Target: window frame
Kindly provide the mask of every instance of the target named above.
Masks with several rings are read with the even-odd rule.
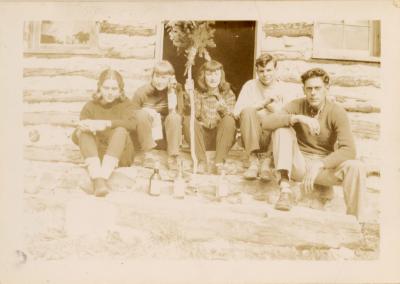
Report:
[[[25,22],[25,25],[29,25],[24,27],[24,40],[25,44],[24,49],[24,53],[39,54],[89,54],[87,55],[97,54],[99,51],[99,24],[94,21],[87,21],[90,25],[90,40],[85,44],[51,44],[41,43],[41,25],[44,20],[38,21],[29,21]]]
[[[369,47],[368,51],[355,50],[345,49],[331,49],[320,46],[320,39],[319,26],[322,24],[329,24],[329,20],[325,22],[314,22],[313,33],[313,46],[312,59],[322,59],[345,60],[359,61],[370,62],[380,62],[381,60],[380,56],[371,55],[374,49],[374,41],[376,40],[380,40],[380,34],[378,39],[376,39],[374,31],[375,28],[372,21],[368,21],[370,29],[369,43]]]

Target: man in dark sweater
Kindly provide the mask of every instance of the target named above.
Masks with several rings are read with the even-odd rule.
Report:
[[[272,130],[273,152],[275,167],[280,175],[280,196],[274,208],[281,210],[290,210],[292,203],[291,191],[289,181],[290,177],[296,181],[302,181],[304,192],[309,193],[314,190],[314,184],[323,186],[342,185],[348,214],[356,216],[361,223],[363,216],[363,196],[365,191],[366,173],[363,164],[356,159],[356,151],[348,117],[346,111],[339,105],[327,99],[330,78],[323,69],[316,68],[307,71],[301,76],[305,98],[297,99],[287,104],[279,114],[272,114],[263,120],[263,128]]]
[[[173,170],[177,170],[177,159],[181,142],[182,130],[183,94],[183,89],[180,84],[176,84],[174,67],[167,61],[162,61],[155,64],[151,82],[144,85],[137,90],[132,99],[133,108],[135,109],[136,128],[134,132],[133,140],[138,142],[140,148],[144,153],[144,166],[153,167],[153,161],[149,155],[149,151],[158,145],[162,149],[166,148],[168,155],[168,167]]]

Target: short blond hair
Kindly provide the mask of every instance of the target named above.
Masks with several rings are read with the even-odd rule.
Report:
[[[166,60],[163,60],[156,63],[153,69],[153,76],[155,72],[156,73],[162,75],[175,75],[175,70],[171,63],[170,62]]]

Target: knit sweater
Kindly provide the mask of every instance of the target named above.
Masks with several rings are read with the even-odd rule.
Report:
[[[318,118],[320,125],[320,135],[311,135],[307,126],[301,123],[294,124],[293,127],[296,132],[298,144],[302,152],[316,155],[323,156],[322,161],[325,168],[335,168],[346,160],[355,159],[356,155],[355,145],[348,117],[346,111],[339,105],[327,99],[323,108],[320,112]],[[311,108],[308,104],[305,98],[301,98],[289,102],[283,109],[282,113],[272,114],[264,119],[262,123],[264,129],[273,130],[278,128],[290,126],[291,115],[300,115],[311,116]],[[339,143],[336,150],[335,147],[335,142]]]
[[[135,129],[136,125],[133,115],[134,111],[133,106],[128,99],[122,102],[118,100],[114,101],[114,102],[104,105],[97,101],[90,101],[85,104],[80,114],[80,120],[90,119],[97,120],[111,120],[111,128],[122,127],[126,128],[127,130],[131,130]]]
[[[132,99],[133,108],[137,110],[145,107],[153,109],[159,113],[163,116],[168,116],[168,97],[167,93],[169,88],[159,91],[150,84],[152,83],[148,83],[138,88],[134,95]],[[182,115],[183,112],[183,93],[182,86],[178,83],[176,88],[177,102],[177,112]]]

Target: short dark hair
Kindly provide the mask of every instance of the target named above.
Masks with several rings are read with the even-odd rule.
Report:
[[[277,62],[275,57],[268,53],[264,53],[260,55],[256,60],[255,66],[258,67],[265,67],[269,62],[273,62],[275,68],[277,66]]]
[[[330,78],[327,72],[321,68],[314,68],[307,71],[301,75],[301,79],[303,84],[304,85],[307,80],[311,78],[318,77],[320,77],[325,84],[328,85],[330,81]]]

